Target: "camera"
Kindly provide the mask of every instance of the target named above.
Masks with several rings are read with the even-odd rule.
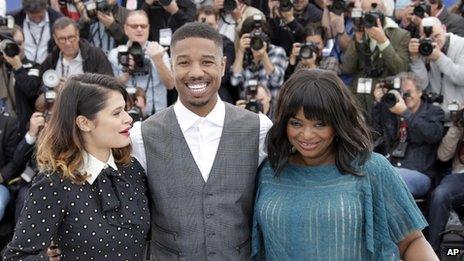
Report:
[[[56,93],[55,88],[59,85],[60,81],[60,77],[56,70],[52,70],[54,69],[50,69],[46,71],[45,71],[42,76],[42,80],[44,84],[45,90],[44,94],[45,98],[46,108],[44,115],[46,121],[48,121],[49,117],[51,116],[53,107],[56,97]]]
[[[344,0],[334,0],[331,5],[328,6],[328,10],[333,13],[337,15],[341,15],[343,13],[347,10],[347,6]]]
[[[290,11],[293,7],[293,0],[279,0],[279,10],[282,12],[286,12]]]
[[[109,5],[108,4],[106,0],[91,0],[85,3],[85,7],[87,12],[88,17],[91,19],[95,19],[97,16],[97,12],[99,11],[104,13],[108,13],[111,12],[111,6]]]
[[[314,43],[310,42],[306,42],[302,44],[300,48],[299,57],[304,59],[308,59],[312,58],[313,54],[317,54],[319,50],[319,49]]]
[[[19,54],[20,53],[20,49],[18,45],[14,40],[13,35],[13,31],[14,21],[12,17],[11,16],[5,17],[1,17],[0,15],[0,56],[4,54],[9,57],[13,57]]]
[[[377,10],[377,5],[376,3],[372,3],[371,8],[372,6],[372,10],[368,12],[363,12],[361,8],[353,8],[351,14],[351,16],[353,20],[353,24],[354,24],[357,31],[362,31],[365,29],[363,28],[368,28],[377,27],[377,19],[383,20],[384,16],[382,13]]]
[[[0,41],[0,51],[3,55],[4,54],[9,57],[13,57],[19,54],[20,52],[20,50],[18,44],[12,40],[8,39],[4,39]],[[1,36],[0,34],[0,38],[3,38],[2,34]]]
[[[419,43],[419,53],[423,56],[428,56],[432,53],[434,48],[433,44],[433,40],[431,37],[431,36],[433,32],[433,27],[431,26],[424,26],[423,29],[424,33],[426,37],[420,40]]]
[[[136,42],[132,42],[131,46],[118,46],[118,61],[123,67],[123,72],[128,72],[132,75],[145,75],[149,74],[151,65],[149,60],[145,57],[145,53],[140,43]],[[130,67],[130,60],[131,56],[134,62],[134,65],[132,69]]]
[[[363,21],[364,28],[368,28],[377,27],[377,19],[382,19],[382,13],[381,13],[377,11],[371,11],[364,14]]]
[[[460,123],[464,122],[464,110],[459,108],[461,107],[457,101],[454,101],[449,104],[448,104],[447,108],[449,112],[449,116],[451,121],[456,122],[460,122]]]
[[[433,92],[428,92],[423,94],[423,97],[427,103],[436,103],[440,104],[443,103],[444,99],[442,94],[440,94]]]
[[[267,42],[268,38],[266,34],[263,32],[261,22],[262,24],[263,18],[261,15],[258,14],[253,16],[253,22],[254,20],[253,29],[250,34],[250,47],[254,50],[259,50],[263,48],[264,44],[264,42]]]
[[[130,97],[132,102],[132,104],[131,108],[126,112],[130,115],[134,122],[137,121],[142,121],[143,119],[143,114],[141,110],[138,106],[135,105],[136,97],[136,88],[134,87],[127,87],[126,90]]]
[[[414,7],[413,12],[414,15],[419,17],[424,19],[426,12],[429,16],[431,12],[431,6],[427,3],[425,1],[421,1]]]
[[[401,80],[399,77],[395,77],[392,81],[387,79],[379,81],[380,88],[387,89],[387,93],[381,97],[381,102],[384,104],[389,108],[393,107],[399,101],[397,97],[397,95],[401,95]],[[403,93],[403,98],[409,97],[411,95],[408,93]]]
[[[249,80],[247,84],[246,95],[246,104],[245,109],[246,109],[253,112],[258,113],[263,111],[263,107],[260,101],[256,99],[256,97],[258,89],[258,81],[256,80]]]

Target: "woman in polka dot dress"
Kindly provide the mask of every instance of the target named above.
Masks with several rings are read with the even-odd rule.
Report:
[[[129,133],[132,120],[125,110],[129,97],[123,86],[113,78],[101,75],[88,74],[71,77],[56,101],[53,115],[39,138],[37,156],[41,173],[37,175],[30,189],[12,240],[4,253],[4,260],[49,260],[45,252],[53,240],[61,251],[61,260],[142,260],[148,232],[150,228],[150,217],[145,176],[141,165],[129,155],[131,151]]]

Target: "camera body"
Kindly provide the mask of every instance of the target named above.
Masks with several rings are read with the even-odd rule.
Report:
[[[245,109],[246,109],[253,112],[258,113],[263,111],[263,106],[260,101],[256,99],[256,97],[258,90],[258,81],[254,79],[253,80],[249,80],[247,84],[246,95],[246,102]]]
[[[428,92],[423,94],[423,100],[424,98],[427,103],[435,103],[442,104],[444,100],[444,98],[442,94],[440,94],[433,92]]]
[[[85,3],[85,7],[87,12],[88,17],[91,19],[96,19],[98,10],[99,11],[104,13],[108,13],[111,12],[111,6],[109,5],[108,4],[106,0],[91,0]]]
[[[344,0],[334,0],[331,5],[328,6],[328,10],[333,13],[337,15],[341,15],[343,13],[347,10],[347,6]]]
[[[433,43],[434,42],[431,36],[433,32],[433,27],[431,26],[424,26],[423,29],[424,33],[426,37],[420,40],[419,43],[419,53],[423,56],[428,56],[432,53],[434,48]]]
[[[363,12],[361,8],[353,8],[351,14],[352,19],[355,26],[358,31],[363,31],[365,27],[366,28],[368,29],[373,27],[377,27],[377,19],[380,19],[381,22],[384,18],[384,14],[377,10],[377,5],[376,3],[372,3],[372,10],[368,12]]]
[[[319,49],[314,43],[310,42],[306,42],[301,45],[299,54],[299,58],[308,59],[312,58],[313,54],[315,54],[317,55],[319,51]]]
[[[364,28],[368,28],[377,27],[377,19],[382,19],[383,17],[382,13],[381,13],[377,11],[372,11],[364,13],[363,22]]]
[[[145,53],[141,45],[137,42],[133,42],[129,47],[123,45],[118,47],[118,61],[123,67],[123,71],[128,73],[132,75],[146,75],[150,73],[150,67],[151,65],[149,59],[145,58]],[[131,57],[135,64],[131,70],[130,61]]]
[[[461,109],[459,103],[456,101],[454,101],[449,104],[448,104],[447,108],[449,112],[449,114],[450,120],[456,123],[458,123],[462,125],[463,122],[464,124],[464,109]]]
[[[384,104],[389,108],[393,107],[399,101],[397,97],[397,95],[401,95],[401,79],[397,77],[393,78],[395,79],[388,79],[380,80],[379,83],[380,87],[384,89],[387,89],[387,93],[382,96],[381,101]],[[405,92],[402,96],[405,98],[409,96],[410,94]]]
[[[262,26],[262,22],[264,21],[263,17],[259,14],[253,16],[254,25],[253,23],[253,29],[250,33],[250,45],[251,49],[256,50],[256,51],[262,49],[264,45],[264,42],[268,42],[268,38],[267,34],[263,32]]]
[[[427,3],[425,1],[421,1],[414,7],[413,12],[414,15],[419,17],[424,19],[426,12],[429,16],[431,12],[431,6]]]
[[[279,0],[279,10],[282,12],[286,12],[290,11],[293,7],[293,0]]]
[[[0,16],[0,56],[4,54],[8,56],[9,57],[13,57],[19,54],[20,53],[20,49],[18,44],[14,41],[13,34],[14,19],[10,16],[4,17]]]

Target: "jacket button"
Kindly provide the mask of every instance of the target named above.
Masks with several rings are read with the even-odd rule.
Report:
[[[209,252],[208,255],[211,256],[215,255],[217,253],[215,252]]]

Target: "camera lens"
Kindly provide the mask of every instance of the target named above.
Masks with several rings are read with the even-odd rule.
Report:
[[[419,48],[419,53],[423,56],[428,56],[432,53],[434,48],[432,44],[432,41],[428,39],[425,39],[420,43]]]
[[[371,28],[376,26],[377,24],[377,20],[378,16],[377,15],[368,13],[368,14],[365,15],[364,20],[364,27],[367,28]]]
[[[300,57],[306,59],[308,59],[312,57],[313,55],[313,51],[310,46],[306,45],[303,45],[300,50]]]
[[[393,107],[397,102],[397,100],[396,96],[392,93],[387,93],[381,98],[381,102],[383,103],[389,108]]]
[[[253,36],[250,41],[250,45],[252,49],[257,51],[258,50],[262,49],[264,45],[263,39],[260,36],[256,35],[257,36]]]
[[[19,54],[19,46],[14,42],[10,40],[2,40],[4,41],[0,42],[0,49],[5,55],[9,57],[13,57]]]
[[[425,14],[425,10],[423,6],[421,5],[417,5],[419,6],[415,6],[413,12],[414,15],[420,17],[420,18],[424,18]]]

